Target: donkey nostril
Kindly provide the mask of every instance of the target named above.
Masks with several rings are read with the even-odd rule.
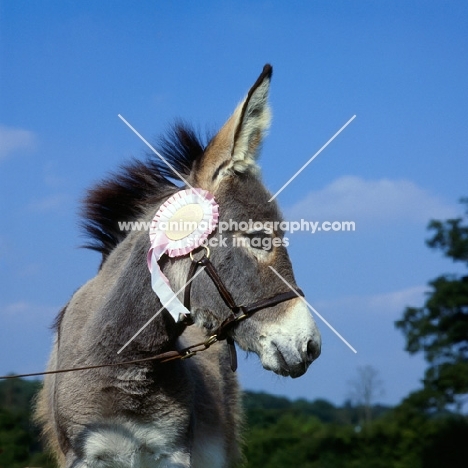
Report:
[[[313,340],[309,340],[307,344],[307,354],[309,358],[313,361],[317,359],[320,356],[321,352],[321,346]]]

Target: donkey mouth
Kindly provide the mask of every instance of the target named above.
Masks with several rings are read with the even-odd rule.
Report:
[[[308,368],[310,363],[306,361],[297,361],[293,364],[289,364],[284,355],[277,345],[273,343],[275,349],[276,367],[269,369],[279,375],[287,377],[296,378],[302,376],[306,372]]]

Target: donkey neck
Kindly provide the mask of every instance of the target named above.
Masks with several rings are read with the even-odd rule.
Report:
[[[130,344],[122,351],[122,355],[128,356],[132,354],[158,353],[172,347],[183,329],[180,324],[176,324],[166,310],[161,310],[162,306],[156,294],[152,291],[150,273],[147,266],[146,257],[149,245],[146,232],[132,233],[113,251],[104,264],[99,274],[104,277],[111,277],[114,285],[105,302],[101,311],[100,320],[109,332],[105,334],[114,342],[109,344],[110,348],[119,349],[133,338]],[[169,268],[167,272],[170,282],[174,273],[173,268]],[[145,326],[145,327],[135,338],[134,335]]]

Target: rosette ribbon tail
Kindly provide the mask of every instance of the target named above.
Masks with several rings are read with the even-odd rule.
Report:
[[[218,207],[213,195],[204,190],[196,188],[179,191],[162,204],[153,219],[149,234],[151,245],[148,255],[148,267],[151,272],[151,278],[152,288],[160,300],[163,306],[178,323],[181,314],[189,315],[190,311],[181,303],[171,288],[168,280],[160,269],[158,262],[162,255],[166,254],[170,257],[180,257],[186,255],[203,244],[210,234],[216,227],[219,218]]]
[[[186,315],[190,315],[190,311],[185,307],[177,297],[175,293],[172,289],[167,278],[161,270],[159,266],[158,261],[164,253],[166,253],[170,241],[163,232],[160,232],[156,239],[154,239],[151,247],[148,253],[148,266],[151,273],[151,282],[152,288],[160,300],[162,305],[170,314],[177,323],[180,318],[180,314]]]

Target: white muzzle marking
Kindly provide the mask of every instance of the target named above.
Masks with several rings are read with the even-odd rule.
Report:
[[[321,344],[320,334],[313,318],[307,307],[302,300],[298,298],[275,323],[269,323],[261,324],[258,351],[263,367],[280,375],[296,378],[304,374],[312,362],[320,356]]]

